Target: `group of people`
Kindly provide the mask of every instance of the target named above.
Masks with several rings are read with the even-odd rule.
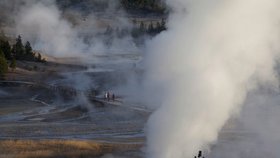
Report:
[[[115,101],[115,94],[114,93],[110,94],[110,92],[106,92],[104,98],[106,100],[111,101],[109,100]]]

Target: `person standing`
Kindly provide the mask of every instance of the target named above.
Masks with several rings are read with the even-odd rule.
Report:
[[[107,92],[107,100],[110,101],[110,94],[111,93]]]
[[[107,92],[105,92],[104,96],[104,100],[108,99],[107,98]]]

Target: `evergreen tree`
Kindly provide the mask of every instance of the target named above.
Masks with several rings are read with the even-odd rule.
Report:
[[[32,49],[31,45],[29,41],[27,41],[25,45],[25,53],[28,54],[32,54]]]
[[[139,10],[152,12],[159,13],[163,14],[166,9],[165,5],[160,1],[162,0],[120,0],[124,8],[130,10]]]
[[[16,43],[13,47],[13,52],[15,56],[16,59],[20,60],[24,59],[24,46],[23,46],[21,37],[20,34],[16,40]]]
[[[0,41],[0,48],[3,52],[5,56],[5,57],[7,60],[11,60],[12,58],[11,51],[11,47],[8,41]]]
[[[162,19],[161,24],[161,31],[166,30],[166,24],[164,19]]]
[[[145,26],[143,21],[141,21],[140,26],[140,30],[141,32],[145,32]]]
[[[158,34],[161,30],[161,24],[158,22],[157,22],[156,27],[156,31]]]
[[[154,27],[152,21],[149,25],[148,29],[148,33],[152,33],[150,34],[154,33]]]
[[[27,41],[25,45],[25,52],[24,59],[30,61],[34,61],[34,56],[33,51],[31,45],[29,41]]]
[[[5,55],[4,54],[0,49],[0,76],[1,78],[5,76],[5,75],[8,71],[8,64],[6,58],[5,60]]]

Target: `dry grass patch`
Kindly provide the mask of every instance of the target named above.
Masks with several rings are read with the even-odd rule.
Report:
[[[110,153],[116,150],[120,150],[121,148],[129,150],[137,146],[128,147],[130,146],[119,144],[109,144],[99,143],[91,141],[69,140],[2,140],[0,143],[0,157],[7,158],[11,157],[20,158],[39,158],[37,157],[46,158],[81,158],[94,157],[98,157],[106,153]]]

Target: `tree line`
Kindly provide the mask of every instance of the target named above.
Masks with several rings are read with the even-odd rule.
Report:
[[[127,10],[140,10],[148,12],[162,13],[161,14],[166,10],[165,4],[160,1],[162,0],[120,0],[121,3],[123,7]]]
[[[82,0],[84,1],[76,0],[56,0],[57,5],[58,3],[59,8],[63,10],[68,9],[78,9],[83,12],[88,13],[92,12],[93,11],[105,11],[111,4],[109,3],[115,3],[116,10],[122,9],[122,8],[129,12],[134,13],[153,13],[162,14],[164,13],[166,9],[166,5],[161,1],[163,0],[116,0],[117,2],[116,4],[115,2],[108,0]]]
[[[112,37],[116,37],[120,39],[124,38],[128,36],[129,36],[133,37],[134,41],[137,44],[142,43],[143,38],[141,37],[152,37],[167,29],[166,26],[165,20],[163,18],[161,21],[155,22],[150,22],[149,24],[145,24],[142,20],[138,25],[136,21],[137,20],[133,20],[134,27],[132,29],[128,28],[118,28],[120,27],[112,28],[109,24],[106,29],[103,33],[101,33],[96,35],[96,37],[98,37],[101,39],[103,39],[103,41],[107,46],[111,46],[114,38]]]
[[[156,22],[156,24],[155,24],[152,22],[149,23],[151,24],[145,25],[143,21],[141,22],[140,22],[139,26],[134,28],[131,33],[133,35],[131,36],[136,38],[140,36],[147,35],[154,36],[167,29],[166,24],[164,19],[162,19],[161,22]],[[136,24],[135,20],[134,23]]]
[[[136,20],[133,20],[134,27],[132,29],[126,28],[124,28],[120,29],[119,27],[113,28],[109,25],[107,27],[104,33],[103,34],[107,36],[110,36],[114,34],[119,38],[122,38],[128,35],[131,35],[132,37],[137,38],[140,36],[147,35],[154,36],[167,29],[166,24],[164,19],[162,19],[160,23],[159,21],[155,23],[151,21],[149,24],[144,24],[143,20],[142,22],[141,20],[140,24],[137,24]]]
[[[0,77],[3,77],[8,70],[8,68],[9,66],[12,70],[16,68],[16,61],[18,60],[25,61],[42,62],[46,62],[46,60],[42,58],[41,54],[40,53],[36,54],[33,50],[33,49],[29,41],[26,42],[25,45],[22,43],[22,39],[20,35],[16,38],[16,40],[15,44],[11,46],[10,42],[5,38],[1,38],[0,41]]]

